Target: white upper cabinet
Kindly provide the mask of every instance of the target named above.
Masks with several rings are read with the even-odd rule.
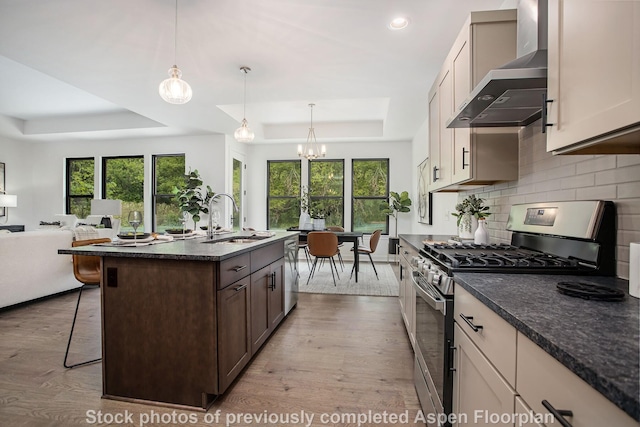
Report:
[[[516,57],[516,10],[500,10],[496,11],[472,12],[455,41],[429,94],[429,156],[432,163],[428,191],[454,191],[469,185],[485,185],[500,181],[516,180],[518,176],[518,144],[517,129],[459,129],[447,128],[446,124],[461,106],[477,83],[492,69],[503,65]]]
[[[547,150],[559,154],[570,153],[575,154],[640,153],[640,1],[616,0],[549,0],[548,83],[548,105],[547,124]]]

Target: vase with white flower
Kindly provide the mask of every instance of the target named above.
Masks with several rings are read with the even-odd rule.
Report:
[[[451,214],[457,217],[458,235],[461,239],[474,240],[474,235],[478,227],[478,220],[484,220],[492,213],[489,212],[489,207],[484,205],[484,199],[476,197],[475,195],[471,195],[455,206],[456,212]]]

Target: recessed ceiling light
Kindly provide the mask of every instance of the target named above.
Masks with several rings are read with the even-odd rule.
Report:
[[[409,24],[409,19],[404,17],[399,17],[392,20],[389,25],[389,28],[393,30],[400,30],[406,28]]]

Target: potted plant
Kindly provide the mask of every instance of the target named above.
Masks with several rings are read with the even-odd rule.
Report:
[[[200,213],[208,214],[208,205],[211,199],[215,195],[210,186],[206,185],[206,190],[202,189],[203,182],[197,169],[193,171],[189,170],[189,173],[185,175],[185,185],[179,188],[174,186],[173,192],[182,212],[188,212],[192,217],[195,231],[197,224],[200,219]]]
[[[301,195],[298,199],[300,206],[300,213],[298,229],[303,230],[311,230],[312,226],[310,212],[310,200],[308,190],[306,186],[302,186],[301,191]]]
[[[400,192],[402,193],[392,192],[389,193],[389,200],[388,205],[385,201],[382,206],[382,212],[388,216],[394,217],[395,221],[395,237],[389,238],[389,254],[396,254],[398,242],[399,242],[398,233],[398,214],[410,212],[410,207],[412,203],[407,191]]]
[[[484,205],[484,199],[476,197],[475,195],[471,195],[455,206],[456,212],[452,213],[452,215],[457,217],[458,232],[461,239],[474,239],[474,234],[478,226],[478,220],[483,220],[491,214],[488,210],[490,209],[489,207]]]

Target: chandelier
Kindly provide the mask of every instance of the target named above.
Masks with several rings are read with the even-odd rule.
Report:
[[[310,103],[309,106],[311,110],[311,118],[309,131],[306,144],[303,146],[298,144],[298,156],[303,157],[309,160],[313,160],[319,157],[326,157],[326,145],[319,146],[316,139],[315,132],[313,126],[313,108],[316,104]]]
[[[243,65],[240,69],[244,74],[244,88],[243,111],[243,119],[239,128],[235,131],[234,135],[235,139],[239,142],[251,142],[254,138],[254,134],[248,126],[248,123],[246,119],[246,75],[252,69]]]
[[[159,88],[159,95],[167,102],[173,104],[184,104],[190,101],[192,97],[192,90],[188,83],[181,79],[182,73],[176,64],[168,70],[169,78],[160,83]],[[175,9],[174,46],[174,65],[176,61],[177,47],[177,0],[176,1]]]

